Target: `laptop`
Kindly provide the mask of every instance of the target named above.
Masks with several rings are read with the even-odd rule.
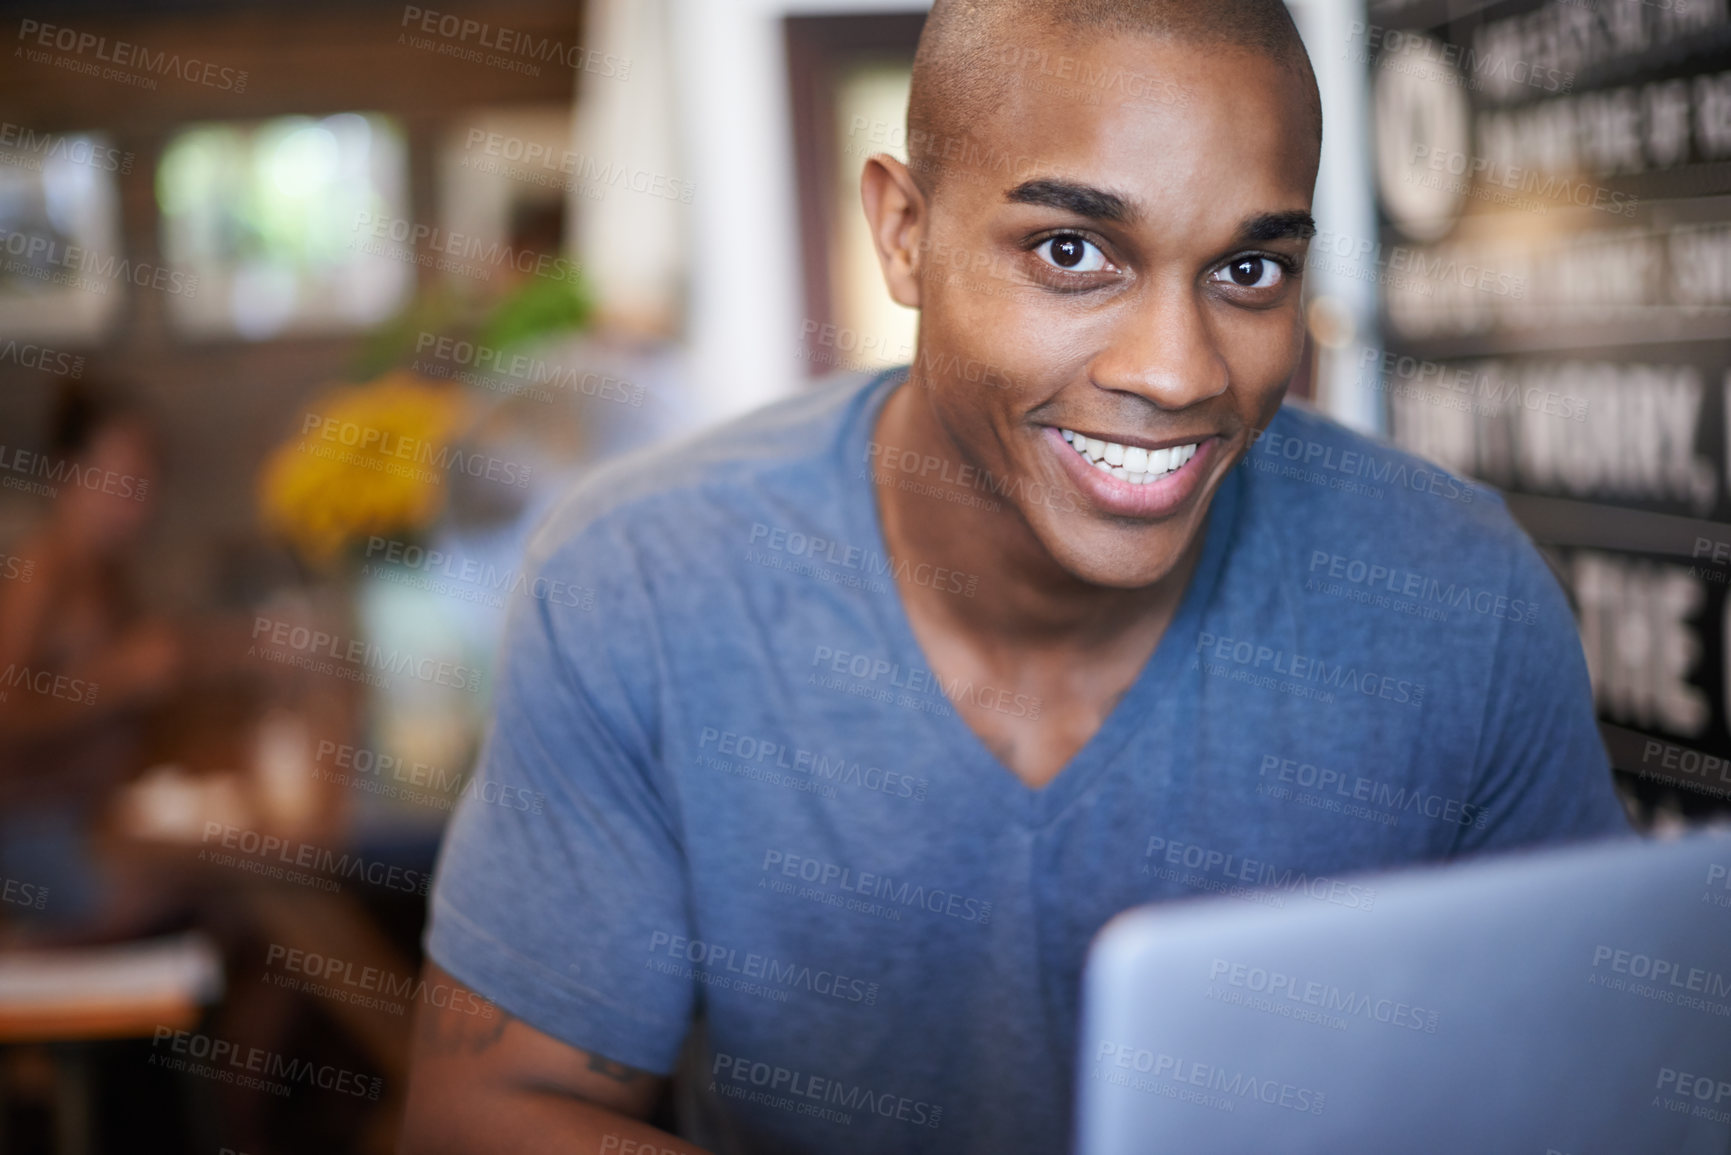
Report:
[[[1116,916],[1094,939],[1085,971],[1076,1103],[1076,1155],[1435,1153],[1442,1155],[1726,1155],[1731,1152],[1731,831],[1719,829],[1663,840],[1628,838],[1491,856],[1360,879],[1355,902],[1334,901],[1336,887],[1289,891],[1279,908],[1261,894],[1142,906]]]

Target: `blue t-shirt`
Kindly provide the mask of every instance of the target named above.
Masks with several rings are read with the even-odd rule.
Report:
[[[896,591],[896,572],[960,598],[993,596],[994,575],[911,567],[886,554],[870,471],[938,501],[1003,502],[1005,481],[872,444],[875,416],[906,370],[845,378],[686,441],[622,458],[584,479],[535,533],[527,562],[545,596],[512,610],[478,788],[457,808],[438,867],[426,948],[443,967],[529,1024],[570,1044],[655,1073],[678,1072],[680,1134],[719,1153],[1061,1153],[1070,1145],[1080,972],[1091,936],[1113,915],[1135,904],[1213,894],[1274,906],[1324,902],[1372,912],[1376,885],[1351,873],[1505,847],[1629,833],[1595,723],[1585,662],[1569,608],[1555,579],[1494,492],[1288,404],[1213,497],[1200,563],[1158,648],[1097,733],[1049,785],[1033,790],[999,763],[950,705],[947,694],[1028,718],[1042,703],[995,686],[943,685],[925,663]]]

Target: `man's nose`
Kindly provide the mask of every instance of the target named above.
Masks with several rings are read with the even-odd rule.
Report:
[[[1138,395],[1167,410],[1180,410],[1225,392],[1230,379],[1198,292],[1193,286],[1166,285],[1147,289],[1145,299],[1119,319],[1106,346],[1090,364],[1090,379],[1100,388]]]

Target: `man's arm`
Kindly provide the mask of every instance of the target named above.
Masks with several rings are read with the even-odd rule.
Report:
[[[668,1080],[563,1043],[496,1008],[490,1018],[454,1008],[488,1004],[480,996],[464,997],[465,987],[430,960],[423,975],[429,990],[442,983],[458,993],[442,1007],[420,1005],[416,1015],[405,1121],[399,1145],[399,1155],[557,1152],[632,1155],[707,1155],[699,1148],[644,1123],[665,1089]]]

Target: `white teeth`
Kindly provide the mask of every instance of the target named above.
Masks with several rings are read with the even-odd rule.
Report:
[[[1134,484],[1146,484],[1158,480],[1187,463],[1198,450],[1198,443],[1153,450],[1106,441],[1065,429],[1060,432],[1074,450],[1097,469]]]

